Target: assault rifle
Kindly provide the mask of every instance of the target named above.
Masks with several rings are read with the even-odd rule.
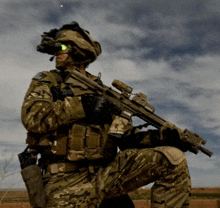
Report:
[[[121,92],[120,93],[110,87],[103,85],[101,85],[94,81],[86,77],[86,76],[75,70],[71,74],[71,76],[91,89],[95,90],[99,94],[114,103],[118,108],[122,110],[121,116],[130,119],[133,115],[138,117],[147,123],[147,125],[151,125],[159,129],[165,125],[169,124],[171,127],[175,125],[167,121],[154,114],[154,107],[150,105],[147,101],[147,96],[142,93],[135,94],[131,100],[130,97],[133,89],[129,86],[122,82],[118,80],[114,80],[112,83],[113,86]],[[210,157],[212,156],[212,152],[202,147],[206,142],[203,138],[187,129],[183,130],[175,126],[175,127],[182,135],[180,139],[182,142],[186,143],[188,147],[188,151],[190,151],[196,154],[200,151],[199,150]]]

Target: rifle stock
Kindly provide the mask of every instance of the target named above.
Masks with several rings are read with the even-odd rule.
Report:
[[[94,90],[99,94],[109,100],[117,106],[122,112],[120,116],[130,119],[132,116],[136,116],[151,125],[159,129],[166,123],[170,123],[169,122],[158,116],[154,113],[154,107],[150,105],[147,101],[147,96],[142,93],[137,93],[131,100],[130,97],[132,90],[132,88],[122,82],[118,80],[113,81],[112,85],[118,89],[121,93],[118,92],[110,87],[105,85],[101,85],[94,81],[86,77],[86,76],[75,70],[71,74],[73,77],[90,88]],[[182,133],[183,137],[179,139],[186,143],[191,147],[188,150],[196,154],[200,151],[199,150],[211,158],[212,152],[202,147],[206,142],[203,138],[196,134],[188,130],[187,129],[183,130],[177,127],[176,128]]]

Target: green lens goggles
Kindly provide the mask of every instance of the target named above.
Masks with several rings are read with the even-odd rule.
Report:
[[[61,44],[61,50],[63,51],[67,49],[68,47],[65,45]]]

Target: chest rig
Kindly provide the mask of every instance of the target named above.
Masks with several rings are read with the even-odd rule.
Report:
[[[67,159],[71,161],[76,161],[86,159],[91,160],[95,160],[99,159],[113,157],[112,153],[116,152],[111,150],[113,146],[112,141],[109,141],[108,137],[108,133],[110,124],[106,123],[99,125],[86,124],[86,121],[78,121],[74,123],[60,128],[59,128],[49,137],[49,141],[46,144],[50,146],[45,153],[59,156],[63,156]],[[71,76],[71,72],[67,75],[62,76],[60,72],[56,70],[51,70],[44,79],[39,80],[43,82],[46,81],[45,78],[50,80],[51,84],[50,85],[51,92],[53,96],[53,101],[60,100],[65,100],[65,97],[70,96],[81,96],[88,93],[90,94],[95,92],[91,90],[85,85],[81,83]],[[92,75],[88,74],[89,77],[95,81],[100,82],[100,79]],[[39,145],[45,145],[45,139],[43,143],[40,142]]]

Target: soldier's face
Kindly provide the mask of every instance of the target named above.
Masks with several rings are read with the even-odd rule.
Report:
[[[69,56],[70,48],[69,50],[70,46],[68,44],[64,44],[68,47],[64,50],[62,50],[55,52],[56,60],[56,68],[61,70],[65,70],[71,61],[72,59],[70,55]]]

